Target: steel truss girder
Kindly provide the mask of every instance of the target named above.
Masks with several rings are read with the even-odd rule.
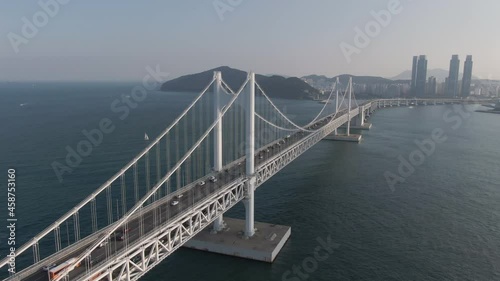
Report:
[[[185,215],[147,234],[143,238],[114,256],[109,258],[108,261],[99,266],[94,268],[83,276],[79,276],[74,280],[85,281],[90,280],[94,281],[101,280],[137,280],[147,272],[171,254],[199,232],[209,225],[219,216],[243,199],[245,195],[246,179],[232,184],[222,191],[208,199]]]

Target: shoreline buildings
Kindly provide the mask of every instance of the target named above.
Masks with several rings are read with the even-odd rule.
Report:
[[[433,76],[432,76],[428,78],[427,87],[427,95],[430,96],[436,96],[437,94],[438,85],[437,82],[437,78]]]
[[[418,56],[414,56],[413,59],[412,73],[411,86],[411,95],[415,97],[422,97],[426,95],[427,68],[427,59],[425,55]]]
[[[462,80],[459,79],[460,71],[460,60],[459,55],[452,55],[450,62],[449,74],[444,83],[439,82],[436,77],[429,77],[427,80],[427,59],[425,55],[413,56],[412,70],[410,88],[410,96],[414,97],[418,97],[443,95],[447,97],[454,98],[460,97],[465,98],[471,94],[472,75],[473,64],[472,55],[467,55],[464,65],[464,70]]]
[[[447,79],[446,90],[446,96],[451,97],[458,97],[459,95],[459,78],[460,60],[458,55],[453,55],[451,60],[450,61],[449,75]]]
[[[464,71],[462,81],[462,85],[461,96],[463,97],[467,97],[470,95],[471,91],[472,73],[473,63],[472,59],[472,55],[468,55],[464,64]]]

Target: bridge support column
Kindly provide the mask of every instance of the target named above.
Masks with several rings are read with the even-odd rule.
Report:
[[[223,140],[222,137],[222,118],[214,128],[214,163],[213,170],[216,172],[221,172],[223,164],[222,152],[223,154],[222,147]],[[214,100],[214,118],[217,119],[221,114],[220,98],[221,92],[222,74],[217,70],[214,74],[215,81],[213,86]],[[213,231],[217,232],[223,230],[224,227],[223,216],[221,215],[217,217],[214,223]]]
[[[353,123],[350,127],[350,129],[361,130],[368,130],[372,127],[371,123],[365,122],[366,116],[367,118],[367,113],[363,107],[361,105],[359,108],[359,114],[352,119]]]
[[[365,113],[363,107],[360,106],[359,109],[359,113],[357,117],[356,115],[355,122],[355,126],[360,127],[362,127],[363,126],[365,122],[364,123],[365,117]]]
[[[354,126],[351,126],[351,129],[362,130],[368,130],[372,127],[371,123],[365,122],[365,111],[363,107],[361,105],[359,108],[359,113],[356,117],[352,118],[354,119]]]
[[[245,237],[249,238],[253,236],[255,232],[254,223],[254,202],[255,180],[255,168],[254,163],[255,155],[255,75],[252,71],[249,75],[249,81],[247,85],[246,114],[246,174],[249,179],[247,182],[247,192],[246,197],[243,201],[246,213],[245,228]]]

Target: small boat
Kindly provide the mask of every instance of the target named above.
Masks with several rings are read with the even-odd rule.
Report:
[[[328,100],[322,100],[320,101],[319,102],[319,103],[324,104],[330,104],[330,101]]]
[[[145,132],[144,139],[145,141],[149,141],[149,137]]]

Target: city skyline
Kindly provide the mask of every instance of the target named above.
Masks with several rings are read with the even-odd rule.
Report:
[[[489,35],[492,26],[498,26],[499,22],[495,14],[500,4],[494,0],[479,6],[467,1],[390,1],[380,0],[362,3],[320,1],[313,3],[290,1],[286,5],[261,1],[228,1],[221,0],[212,2],[188,1],[173,4],[160,2],[136,3],[127,1],[87,2],[71,2],[60,6],[57,12],[29,38],[18,41],[16,54],[12,42],[13,34],[21,36],[25,21],[33,21],[33,16],[43,10],[37,3],[1,2],[0,7],[5,24],[0,27],[3,38],[0,44],[0,80],[139,80],[146,66],[159,64],[172,78],[225,65],[259,73],[301,77],[312,74],[325,75],[331,77],[341,74],[393,77],[408,69],[407,58],[416,53],[425,53],[429,61],[428,69],[447,69],[449,52],[464,57],[470,53],[475,57],[474,74],[480,79],[500,79],[500,57],[495,53],[500,45],[500,39]],[[348,61],[340,46],[344,43],[355,48]],[[441,41],[443,34],[455,34],[458,29],[470,36],[453,36]],[[414,23],[424,15],[427,20],[416,30]],[[396,3],[394,12],[384,19],[391,3]],[[366,27],[375,26],[379,32],[366,34]],[[363,36],[369,40],[360,45],[355,41]],[[434,40],[439,40],[439,44],[427,44]],[[334,13],[341,7],[344,13]]]

